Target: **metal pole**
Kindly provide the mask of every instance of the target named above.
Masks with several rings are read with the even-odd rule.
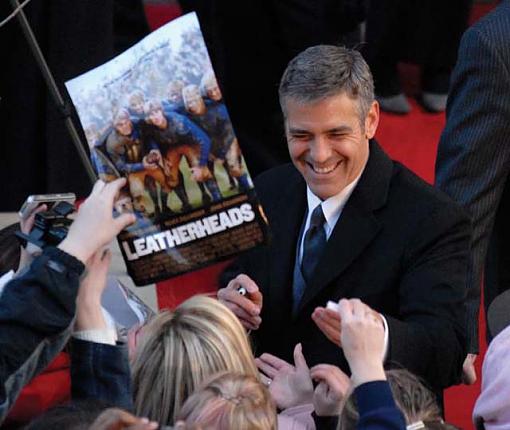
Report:
[[[17,17],[26,39],[31,49],[45,80],[49,90],[57,106],[64,118],[65,123],[74,145],[92,183],[96,181],[97,177],[94,171],[89,158],[75,126],[72,120],[70,106],[66,103],[59,90],[38,43],[22,8],[17,12]],[[19,0],[10,0],[13,7],[15,8],[19,7]]]

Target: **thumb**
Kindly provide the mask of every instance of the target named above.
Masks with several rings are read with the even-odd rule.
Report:
[[[129,225],[135,223],[136,219],[135,215],[130,213],[124,213],[126,214],[121,214],[121,215],[114,219],[114,224],[117,234],[123,229]]]
[[[322,398],[326,398],[327,396],[328,390],[329,388],[326,382],[322,381],[320,381],[318,385],[316,387],[314,393],[315,395],[320,397]]]
[[[305,370],[309,371],[309,369],[305,358],[302,352],[302,347],[301,343],[298,343],[295,348],[294,351],[294,364],[297,370],[298,369]]]

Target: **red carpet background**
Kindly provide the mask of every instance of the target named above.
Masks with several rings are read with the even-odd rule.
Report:
[[[412,112],[406,116],[398,116],[383,113],[376,138],[393,159],[400,161],[428,182],[433,183],[434,177],[434,166],[439,138],[445,123],[445,114],[428,114],[412,99]],[[173,307],[194,293],[203,292],[214,292],[217,288],[216,275],[226,265],[224,263],[157,284],[158,301],[161,308]],[[472,429],[471,416],[475,401],[480,391],[480,378],[474,386],[457,386],[446,391],[445,396],[446,420],[464,429]],[[153,29],[180,15],[180,8],[175,4],[159,4],[145,5],[149,23]],[[419,69],[411,65],[400,65],[400,71],[404,79],[405,91],[408,96],[412,97],[419,94]],[[478,4],[473,8],[472,23],[485,14],[493,8],[494,4]],[[484,316],[480,315],[482,353],[476,363],[478,376],[485,351],[485,333]],[[180,287],[186,284],[186,291]]]

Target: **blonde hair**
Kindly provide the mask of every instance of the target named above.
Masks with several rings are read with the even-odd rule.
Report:
[[[205,379],[220,371],[235,371],[256,377],[258,373],[246,333],[236,316],[226,307],[217,300],[203,296],[195,296],[181,304],[173,311],[164,311],[151,321],[144,329],[140,344],[137,348],[132,366],[133,380],[133,391],[136,415],[145,416],[164,424],[170,424],[174,422],[177,413],[187,398]]]
[[[224,372],[216,376],[187,399],[177,419],[183,420],[188,424],[197,424],[209,429],[261,430],[276,430],[277,423],[276,407],[267,388],[258,381],[256,377],[237,373]]]

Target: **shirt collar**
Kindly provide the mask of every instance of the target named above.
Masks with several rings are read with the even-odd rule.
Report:
[[[337,194],[323,201],[312,192],[307,185],[307,189],[308,217],[318,205],[322,204],[323,212],[330,231],[334,228],[346,203],[351,195],[359,180],[363,171],[355,178],[355,179]]]

